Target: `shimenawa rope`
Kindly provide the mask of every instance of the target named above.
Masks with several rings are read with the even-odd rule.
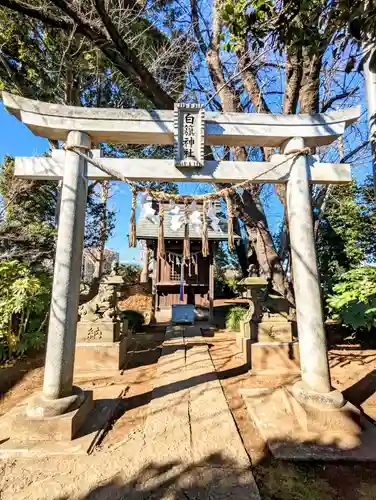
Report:
[[[158,239],[158,253],[161,257],[165,255],[164,240],[163,228],[164,212],[163,201],[167,201],[172,200],[184,203],[184,243],[183,260],[189,259],[190,254],[189,231],[188,202],[197,201],[204,201],[203,216],[202,249],[203,257],[207,256],[209,252],[208,237],[208,226],[206,213],[207,201],[217,199],[224,197],[226,202],[228,214],[228,245],[230,252],[234,247],[234,241],[233,220],[234,216],[231,196],[239,189],[246,189],[250,187],[259,176],[254,177],[212,193],[208,193],[200,195],[184,195],[152,190],[148,187],[142,186],[124,176],[119,172],[100,163],[81,151],[80,147],[76,146],[68,146],[64,144],[63,149],[72,151],[103,172],[114,178],[127,183],[130,187],[132,191],[132,204],[130,224],[129,247],[136,247],[136,234],[135,213],[137,196],[138,192],[147,192],[151,198],[159,201],[159,211],[160,221]],[[288,152],[282,161],[272,166],[270,170],[273,170],[284,163],[292,160],[301,155],[308,155],[312,153],[309,146],[301,149],[294,149]]]

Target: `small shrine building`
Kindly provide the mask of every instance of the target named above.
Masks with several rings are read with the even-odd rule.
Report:
[[[147,255],[153,254],[153,262],[152,289],[155,296],[155,306],[156,310],[170,309],[173,304],[191,304],[197,307],[212,309],[214,294],[214,261],[216,250],[220,242],[228,239],[228,222],[220,213],[220,206],[219,202],[213,202],[211,209],[212,218],[208,217],[208,256],[203,256],[202,227],[203,203],[197,203],[193,210],[189,207],[188,223],[189,245],[189,257],[184,260],[184,241],[186,234],[184,219],[185,208],[183,203],[178,203],[172,208],[168,202],[164,202],[163,232],[164,242],[164,251],[162,256],[158,251],[158,240],[160,233],[158,207],[153,205],[156,215],[146,216],[141,215],[136,225],[136,238],[145,242]],[[234,234],[235,239],[239,238],[238,234]]]

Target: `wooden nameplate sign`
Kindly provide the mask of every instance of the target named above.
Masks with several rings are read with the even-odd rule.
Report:
[[[205,111],[201,105],[191,104],[175,104],[174,115],[174,141],[175,167],[190,167],[192,168],[203,167],[204,163],[204,146],[205,124]]]

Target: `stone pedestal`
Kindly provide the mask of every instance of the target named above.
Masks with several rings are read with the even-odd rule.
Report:
[[[119,342],[87,343],[76,343],[75,360],[75,374],[82,372],[102,372],[117,371],[126,368],[127,360],[127,339],[123,337]]]
[[[26,406],[19,406],[14,409],[11,416],[11,429],[10,438],[20,441],[68,441],[73,440],[93,408],[93,395],[92,391],[84,391],[84,399],[79,408],[60,415],[49,417],[32,418],[26,414]]]
[[[79,322],[77,326],[77,340],[75,354],[75,374],[82,372],[100,372],[117,371],[125,368],[127,361],[127,349],[130,343],[128,336],[128,324],[127,319],[125,323],[98,320],[93,322]]]
[[[295,324],[279,314],[274,314],[264,313],[261,322],[257,326],[257,342],[290,342],[293,340],[293,336],[296,336],[295,329]]]
[[[82,321],[78,322],[77,327],[77,343],[117,342],[120,340],[121,330],[121,325],[119,321],[110,321],[99,320],[95,321]]]
[[[249,348],[249,368],[254,373],[260,372],[274,374],[278,375],[283,374],[300,374],[300,354],[298,342],[282,342],[274,341],[272,342],[262,342],[250,343]]]
[[[245,365],[254,372],[289,373],[299,373],[300,354],[298,342],[293,341],[293,333],[295,329],[294,323],[287,320],[283,315],[266,313],[259,322],[247,318],[240,321],[240,331],[237,335],[237,347],[241,351]]]
[[[252,332],[252,322],[247,318],[240,321],[240,331],[236,335],[236,340],[237,346],[241,353],[242,353],[243,359],[244,364],[250,369],[251,363],[251,352]]]

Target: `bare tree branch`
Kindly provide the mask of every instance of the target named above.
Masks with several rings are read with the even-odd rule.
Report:
[[[15,11],[41,21],[52,26],[60,29],[67,30],[74,28],[74,23],[70,20],[69,20],[56,16],[49,11],[47,12],[39,8],[32,7],[17,0],[1,0],[0,5],[1,5]]]
[[[345,163],[353,156],[369,144],[369,140],[368,139],[364,141],[358,146],[353,150],[344,156],[343,157],[340,161],[340,163]]]
[[[131,83],[137,88],[152,102],[157,106],[166,109],[173,109],[174,101],[162,88],[152,75],[141,62],[133,50],[129,48],[116,30],[112,34],[115,39],[111,38],[102,30],[86,19],[83,14],[76,9],[73,4],[64,0],[53,0],[53,3],[72,19],[68,20],[57,16],[50,12],[29,6],[16,0],[0,0],[0,4],[11,9],[39,20],[55,27],[65,30],[70,30],[77,24],[76,31],[89,39],[114,65],[123,75],[130,79]],[[121,40],[121,51],[117,45]]]
[[[359,86],[357,86],[349,91],[338,94],[332,97],[326,102],[322,105],[321,113],[322,112],[326,112],[336,101],[340,100],[345,99],[353,95],[359,90]]]
[[[238,102],[229,86],[230,80],[226,80],[225,78],[222,61],[220,55],[220,39],[221,29],[220,6],[220,0],[213,0],[212,35],[210,45],[205,54],[210,75],[215,89],[222,103],[222,106],[225,111],[236,111]],[[213,96],[207,103],[214,98],[216,96]]]

